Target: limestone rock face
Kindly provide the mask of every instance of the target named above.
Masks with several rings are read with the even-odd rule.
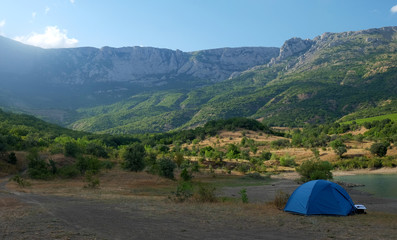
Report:
[[[253,47],[231,48],[224,48],[191,52],[184,52],[177,50],[164,49],[149,47],[133,47],[115,48],[107,47],[99,48],[43,49],[27,46],[0,36],[0,50],[7,55],[4,62],[0,61],[0,72],[7,72],[11,74],[18,74],[22,72],[27,76],[31,76],[51,84],[65,84],[74,85],[118,82],[148,84],[155,84],[161,82],[166,84],[176,78],[195,79],[201,79],[213,81],[221,81],[230,77],[233,73],[244,71],[258,65],[266,64],[279,53],[279,48]],[[25,47],[29,51],[20,51]]]

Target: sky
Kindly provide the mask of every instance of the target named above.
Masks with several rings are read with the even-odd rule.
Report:
[[[292,37],[313,38],[325,32],[337,32],[352,31],[389,26],[397,26],[397,0],[0,0],[0,35],[28,44],[45,48],[61,48],[90,46],[99,48],[105,46],[115,47],[136,46],[147,46],[186,51],[192,51],[225,47],[243,47],[250,46],[281,47],[284,42]]]

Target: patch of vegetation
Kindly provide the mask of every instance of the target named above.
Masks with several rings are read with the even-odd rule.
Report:
[[[246,188],[244,188],[240,190],[239,194],[241,198],[242,203],[247,203],[249,202]]]
[[[321,179],[328,180],[333,178],[332,172],[331,171],[333,168],[332,164],[326,161],[312,160],[308,160],[303,162],[300,166],[296,168],[296,171],[300,174],[301,178],[299,179],[303,182],[307,182],[308,181]]]
[[[275,197],[273,203],[278,209],[283,210],[288,201],[290,194],[284,192],[280,190],[278,190],[275,195]]]

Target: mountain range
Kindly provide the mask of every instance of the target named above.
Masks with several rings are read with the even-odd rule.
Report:
[[[317,123],[337,120],[347,115],[352,116],[358,112],[375,114],[388,113],[396,110],[397,84],[397,26],[341,33],[325,33],[313,39],[292,38],[286,41],[281,48],[269,47],[254,47],[226,48],[187,52],[147,47],[100,48],[43,49],[25,45],[0,36],[0,106],[8,110],[30,113],[52,122],[75,129],[95,132],[126,133],[160,132],[181,128],[189,128],[200,125],[210,120],[240,116],[250,117],[263,120],[267,124],[281,126],[300,126],[306,123]]]

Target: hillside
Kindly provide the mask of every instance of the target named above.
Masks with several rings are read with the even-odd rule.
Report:
[[[269,64],[256,67],[230,79],[212,85],[194,89],[190,91],[166,91],[153,94],[139,95],[110,106],[79,110],[83,118],[70,126],[74,128],[83,130],[115,133],[130,132],[164,131],[176,128],[187,128],[203,124],[209,120],[242,116],[264,119],[265,123],[278,126],[302,126],[305,122],[314,123],[334,121],[345,115],[383,105],[387,114],[395,111],[397,84],[395,80],[397,72],[396,64],[397,27],[374,29],[356,32],[336,33],[326,33],[312,40],[291,39],[282,46],[279,56],[272,59]]]
[[[109,48],[96,49],[92,48],[62,49],[45,50],[26,46],[1,37],[0,49],[9,49],[5,52],[11,55],[17,64],[7,67],[8,62],[0,62],[0,72],[3,78],[11,81],[1,81],[0,104],[10,109],[32,113],[48,120],[79,130],[106,133],[129,133],[162,132],[175,129],[193,128],[210,120],[244,116],[263,120],[267,124],[278,126],[301,126],[307,123],[332,122],[346,115],[385,105],[383,114],[395,113],[397,86],[395,79],[397,74],[397,26],[353,32],[337,33],[326,33],[313,39],[291,38],[280,48],[231,48],[200,51],[188,53],[163,49],[133,47],[117,49]],[[18,81],[25,81],[28,89],[22,88]],[[22,57],[28,53],[28,58]]]
[[[127,99],[131,96],[150,91],[160,91],[176,89],[190,90],[196,87],[210,84],[227,79],[231,76],[255,66],[267,63],[280,52],[278,48],[255,47],[214,49],[192,52],[186,52],[148,47],[100,48],[44,49],[28,46],[0,36],[0,51],[2,55],[0,62],[0,106],[41,116],[48,120],[62,124],[70,122],[76,118],[74,110],[78,108],[104,105]]]

